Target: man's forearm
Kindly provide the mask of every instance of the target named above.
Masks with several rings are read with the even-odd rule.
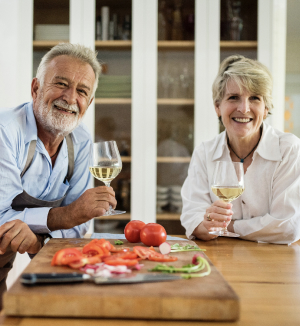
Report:
[[[68,206],[64,207],[59,207],[50,209],[47,220],[47,226],[50,231],[54,231],[58,230],[69,229],[75,226],[73,222],[72,224],[72,219],[68,211]]]

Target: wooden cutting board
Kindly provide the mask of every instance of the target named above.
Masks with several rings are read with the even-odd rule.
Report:
[[[4,309],[6,315],[21,316],[75,317],[87,317],[149,319],[187,320],[237,320],[239,316],[239,299],[231,287],[208,259],[212,270],[210,275],[202,278],[183,279],[165,282],[119,285],[97,285],[91,282],[57,285],[46,285],[30,287],[22,285],[19,278],[4,296]],[[51,266],[50,263],[54,253],[60,249],[68,247],[81,247],[92,240],[88,239],[51,239],[32,260],[24,272],[28,273],[71,272],[71,268],[65,267]],[[179,267],[191,263],[193,255],[197,252],[180,252],[171,254],[178,257],[178,261],[167,264]],[[152,273],[147,270],[153,268],[158,263],[143,260],[144,267],[137,273]],[[167,241],[171,244],[178,243],[182,245],[190,244],[195,245],[194,241]],[[137,244],[132,244],[125,240],[122,246],[131,247]],[[110,240],[113,245],[114,240]]]

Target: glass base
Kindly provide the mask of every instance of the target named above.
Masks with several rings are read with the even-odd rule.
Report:
[[[209,234],[220,236],[227,237],[240,237],[240,235],[232,232],[230,232],[226,230],[222,230],[218,231],[210,231]]]
[[[122,214],[126,213],[126,211],[114,210],[112,209],[108,211],[107,210],[106,214],[102,215],[105,216],[109,216]]]

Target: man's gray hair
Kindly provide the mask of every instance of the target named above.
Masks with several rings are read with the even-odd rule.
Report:
[[[95,81],[92,96],[94,95],[98,85],[98,82],[101,71],[101,66],[97,58],[97,51],[93,51],[93,50],[85,46],[78,44],[64,43],[60,43],[52,48],[51,50],[44,55],[39,65],[36,76],[40,82],[41,86],[43,86],[45,74],[46,72],[47,66],[54,58],[62,55],[66,55],[77,59],[90,65],[95,73]]]

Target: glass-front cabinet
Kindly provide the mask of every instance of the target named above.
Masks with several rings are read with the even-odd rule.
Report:
[[[221,60],[230,55],[238,53],[254,59],[258,57],[258,0],[252,0],[157,0],[106,0],[92,0],[93,7],[86,7],[87,3],[81,0],[84,10],[92,10],[92,40],[103,68],[95,98],[92,120],[88,125],[92,131],[95,142],[115,139],[122,157],[123,167],[121,173],[111,184],[115,191],[118,202],[118,209],[125,210],[126,214],[105,218],[96,218],[94,228],[95,232],[122,232],[126,223],[131,219],[138,219],[148,221],[157,221],[165,226],[169,234],[184,234],[179,220],[182,207],[181,188],[186,176],[194,147],[207,137],[211,138],[222,130],[215,117],[211,95],[211,85]],[[75,15],[86,13],[74,13],[72,0],[34,0],[33,29],[33,75],[35,75],[38,63],[46,51],[59,42],[72,40],[70,30],[76,23]],[[156,185],[145,200],[155,204],[150,218],[144,216],[148,213],[133,214],[132,207],[140,203],[143,193],[148,187],[147,181],[133,191],[136,176],[135,171],[140,167],[138,148],[133,146],[133,131],[137,124],[146,127],[154,119],[155,128],[151,129],[149,139],[154,142],[156,157],[152,157],[154,164],[143,174],[149,174]],[[157,87],[144,90],[148,80],[147,71],[139,75],[144,80],[143,89],[137,89],[140,82],[133,73],[138,54],[149,51],[156,64],[148,70],[155,73],[148,77],[154,81]],[[133,101],[141,91],[154,101],[155,105],[146,109],[152,112],[151,120],[145,115],[136,120]],[[151,40],[141,38],[140,44],[134,43],[135,37],[143,28],[155,34],[154,47],[146,48]],[[150,23],[138,20],[139,14],[154,17]],[[145,152],[140,155],[142,160],[147,160],[147,146],[150,144],[144,143]],[[95,181],[95,186],[101,185],[100,181]]]
[[[184,1],[180,0],[158,0],[157,24],[158,22],[157,42],[158,59],[157,64],[157,174],[156,205],[157,221],[173,234],[179,234],[184,231],[180,225],[179,218],[182,207],[181,192],[181,187],[187,175],[188,168],[194,145],[194,51],[195,19],[195,0]]]
[[[132,0],[115,1],[111,0],[97,0],[95,14],[95,48],[98,53],[98,58],[102,65],[102,73],[99,80],[99,85],[95,95],[95,119],[94,123],[95,133],[95,142],[115,140],[122,158],[122,172],[110,183],[115,192],[118,203],[117,209],[126,211],[126,214],[109,217],[96,219],[94,225],[95,232],[109,232],[122,233],[126,224],[130,219],[131,198],[130,194],[131,184],[131,69],[132,56],[131,49],[131,30],[132,8]],[[95,186],[102,185],[101,181],[95,180]]]
[[[183,230],[179,223],[180,214],[182,209],[181,188],[187,174],[189,164],[195,143],[194,136],[194,130],[197,126],[195,119],[195,83],[195,21],[197,20],[195,8],[195,1],[191,0],[186,1],[178,0],[159,0],[157,17],[158,29],[158,34],[157,107],[157,186],[156,197],[157,213],[156,217],[159,223],[164,225],[175,234],[180,234]],[[257,0],[238,1],[232,0],[220,0],[220,61],[232,54],[240,54],[253,59],[257,59]],[[223,131],[222,125],[219,130]]]

